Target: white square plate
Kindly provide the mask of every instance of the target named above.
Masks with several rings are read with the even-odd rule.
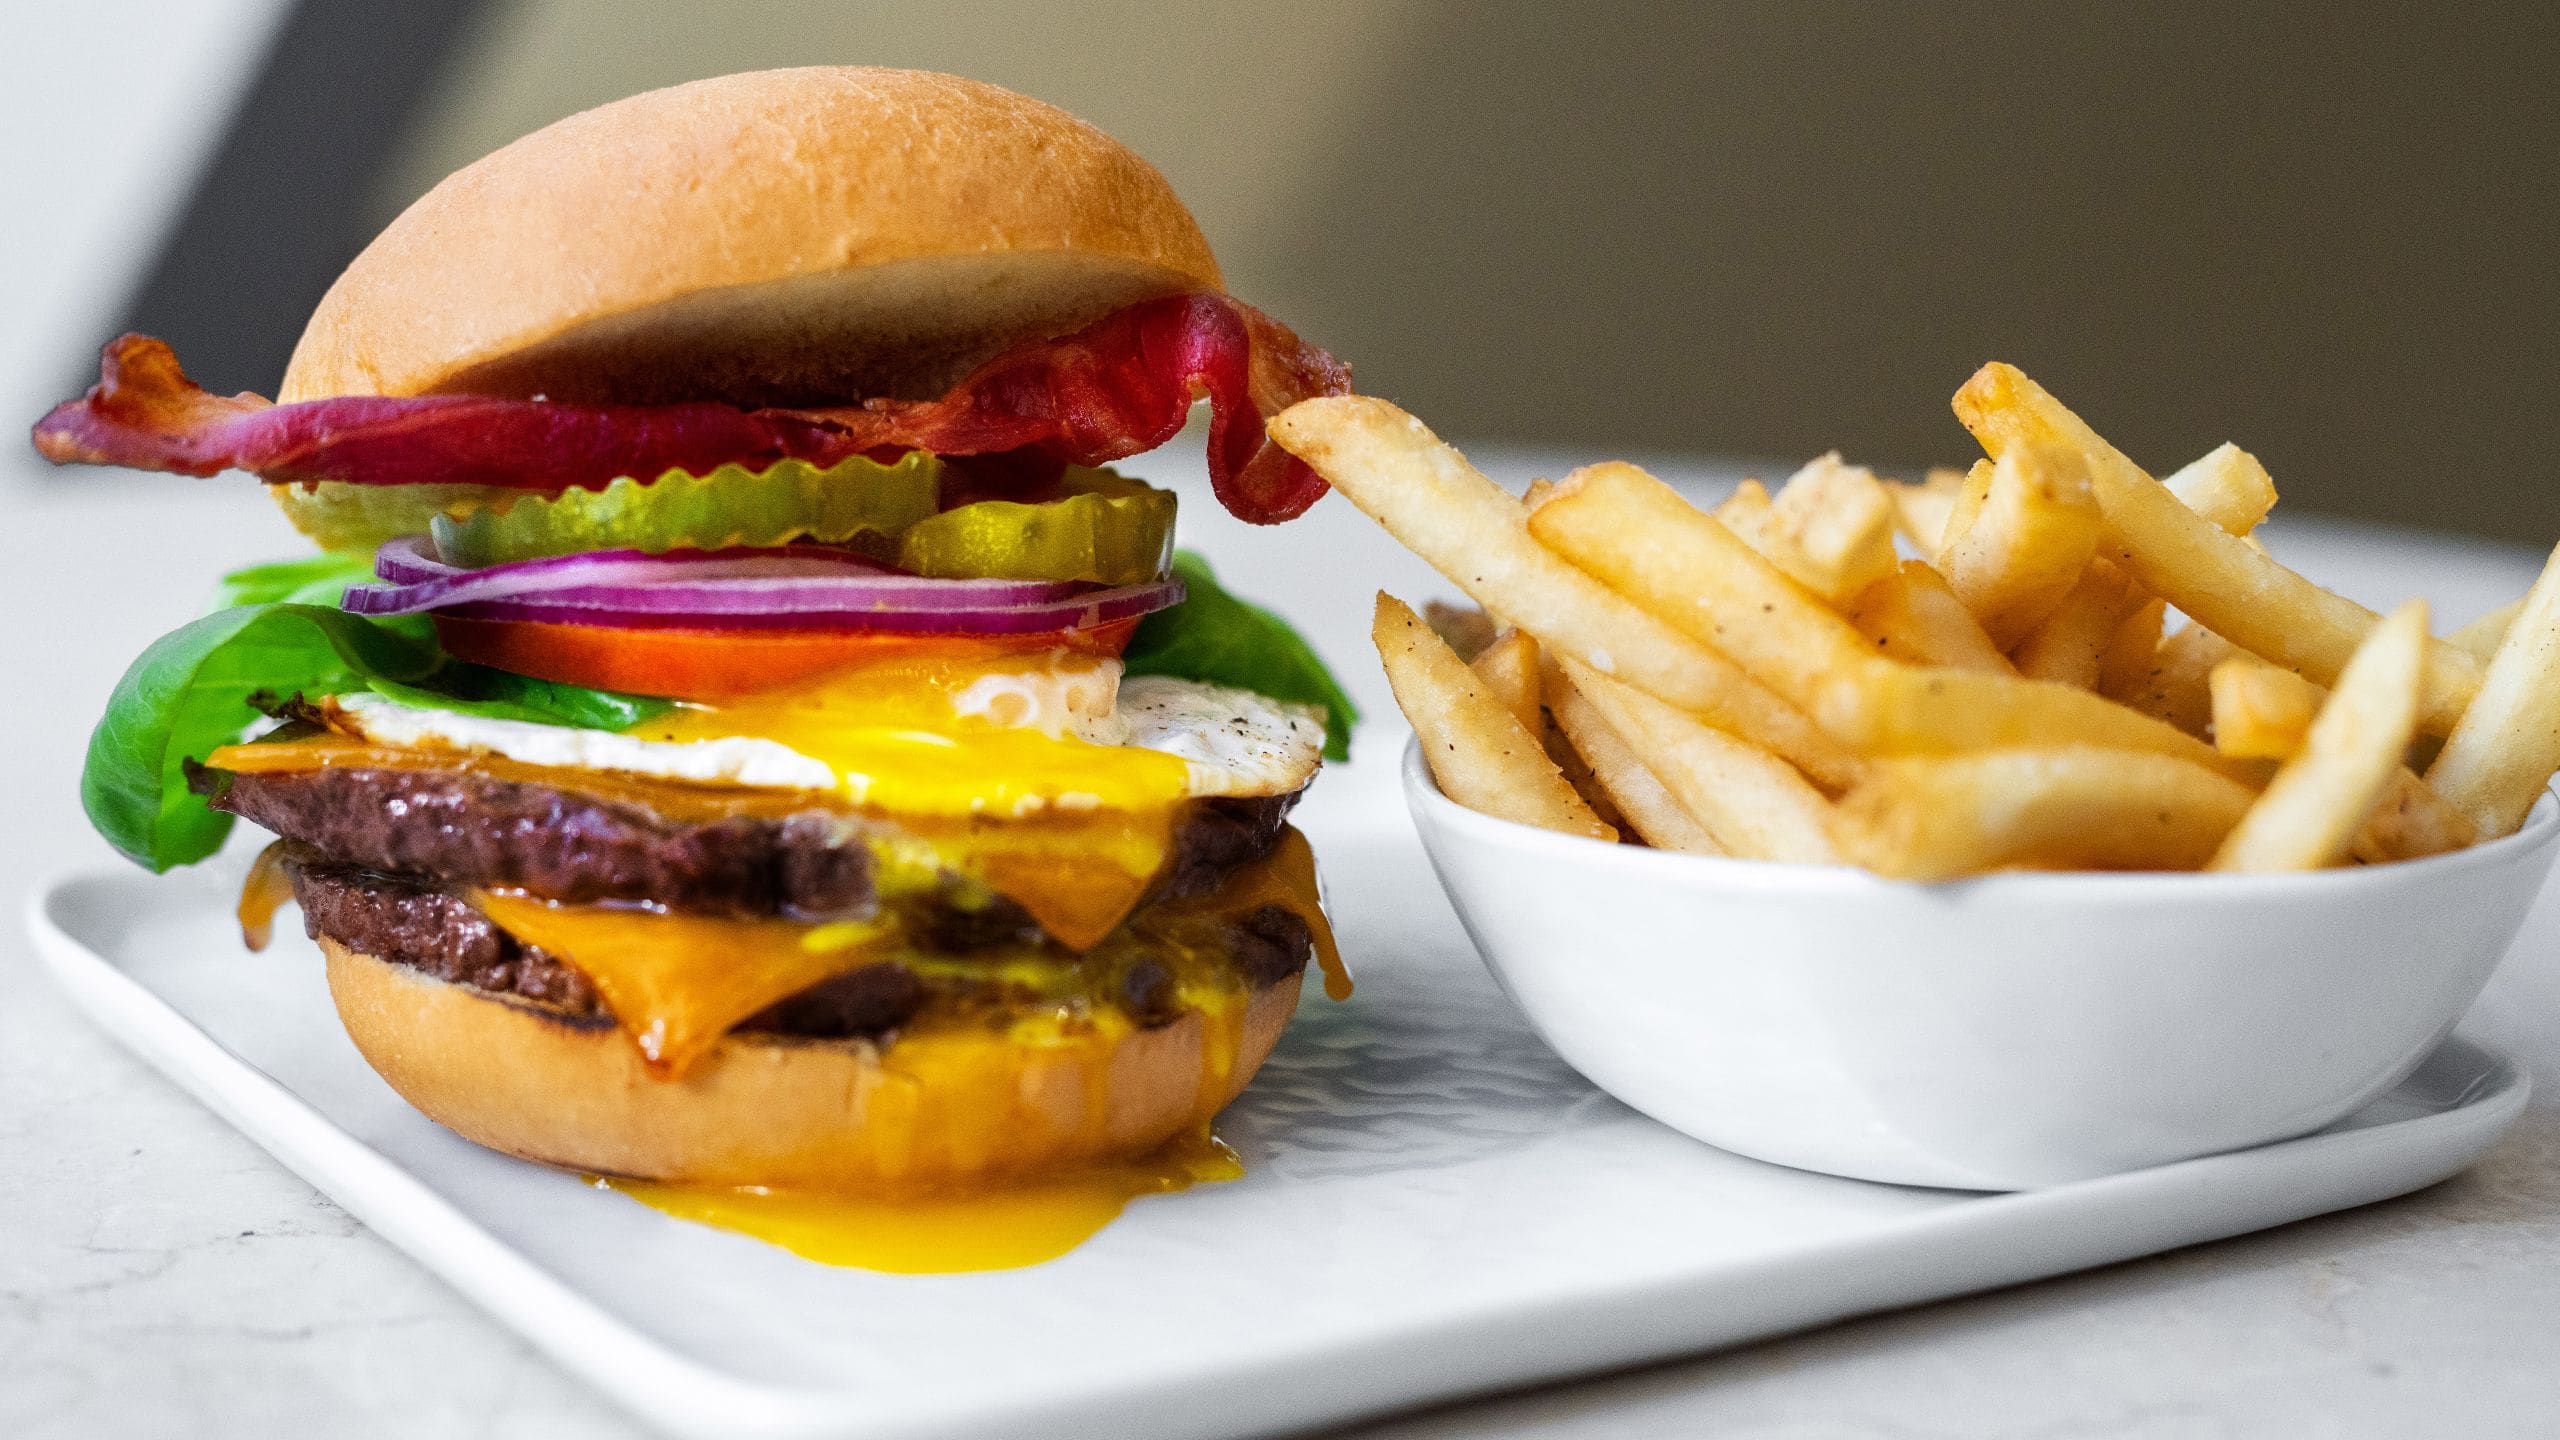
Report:
[[[1305,1427],[1458,1395],[1672,1356],[1840,1318],[2099,1265],[2397,1195],[2455,1173],[2488,1146],[2523,1107],[2527,1082],[2502,1056],[2457,1039],[2384,1100],[2314,1138],[2025,1195],[1987,1196],[1861,1184],[1745,1161],[1683,1138],[1598,1094],[1543,1048],[1487,978],[1449,912],[1393,795],[1393,748],[1372,742],[1369,762],[1331,772],[1304,814],[1360,990],[1347,1004],[1311,998],[1262,1075],[1219,1126],[1251,1165],[1245,1180],[1142,1201],[1081,1250],[1042,1267],[978,1275],[899,1277],[821,1267],[755,1242],[670,1219],[566,1175],[473,1148],[410,1111],[362,1062],[333,1017],[314,950],[292,930],[264,955],[242,953],[230,915],[238,859],[174,877],[74,877],[42,894],[30,919],[39,953],[80,1005],[104,1026],[333,1198],[638,1417],[676,1433],[778,1436],[1221,1435]]]

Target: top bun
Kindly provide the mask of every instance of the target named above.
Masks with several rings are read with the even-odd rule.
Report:
[[[405,211],[357,257],[321,300],[293,354],[278,398],[462,393],[644,403],[717,398],[743,404],[822,404],[878,396],[933,398],[981,361],[1016,344],[1072,332],[1127,304],[1163,295],[1224,288],[1205,237],[1160,172],[1106,134],[1059,109],[991,85],[941,74],[867,67],[812,67],[731,75],[645,93],[572,116],[522,138],[450,176]]]

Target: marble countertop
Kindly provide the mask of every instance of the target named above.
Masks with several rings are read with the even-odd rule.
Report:
[[[2063,1437],[2525,1435],[2560,1430],[2560,912],[2550,898],[2472,1017],[2470,1032],[2523,1058],[2541,1094],[2511,1135],[2470,1173],[2406,1199],[2097,1272],[1861,1321],[1691,1361],[1418,1413],[1360,1429],[1363,1436]],[[644,1433],[88,1025],[37,972],[15,921],[0,933],[0,1432],[17,1437],[250,1433],[581,1437]],[[234,481],[134,480],[92,472],[53,477],[0,460],[0,506],[15,542],[0,572],[0,674],[7,675],[15,742],[0,761],[0,885],[15,912],[44,876],[114,860],[80,820],[74,792],[79,750],[100,700],[133,653],[182,618],[221,569],[291,549],[282,524]],[[1247,547],[1216,517],[1192,521],[1233,582],[1337,632],[1380,582],[1411,596],[1443,590],[1338,503]],[[2278,531],[2278,553],[2372,604],[2425,592],[2454,623],[2523,589],[2538,558],[2525,551],[2297,521]],[[1391,715],[1372,663],[1337,655],[1374,715]],[[1544,468],[1530,455],[1488,467],[1509,475]]]

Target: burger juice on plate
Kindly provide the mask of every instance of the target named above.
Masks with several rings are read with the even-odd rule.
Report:
[[[323,553],[228,576],[216,610],[154,644],[124,677],[92,741],[82,793],[102,834],[155,871],[207,858],[237,815],[281,836],[251,871],[241,915],[253,945],[288,896],[322,949],[337,1011],[366,1059],[418,1109],[470,1139],[819,1257],[900,1270],[1027,1264],[1074,1245],[1135,1195],[1235,1173],[1206,1127],[1271,1051],[1312,959],[1344,993],[1306,845],[1285,817],[1327,752],[1341,754],[1351,708],[1305,644],[1173,546],[1174,497],[1104,467],[1172,440],[1203,395],[1214,493],[1247,521],[1288,520],[1324,493],[1314,473],[1263,440],[1263,418],[1300,398],[1348,391],[1348,370],[1224,291],[1205,240],[1157,171],[1072,116],[983,84],[909,71],[819,68],[732,76],[639,96],[561,121],[455,174],[392,223],[322,299],[273,402],[201,391],[161,343],[130,335],[107,348],[100,385],[36,427],[53,460],[256,476]]]

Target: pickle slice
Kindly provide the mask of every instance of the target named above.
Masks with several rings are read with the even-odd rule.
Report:
[[[1177,499],[1173,494],[1104,470],[1070,470],[1060,499],[1039,503],[985,501],[957,507],[916,523],[903,533],[898,556],[900,567],[916,574],[940,578],[989,578],[1090,582],[1115,586],[1143,583],[1160,577],[1171,563]]]
[[[788,459],[760,472],[732,464],[700,477],[673,470],[650,483],[622,477],[597,490],[568,490],[554,496],[522,496],[504,508],[488,505],[433,515],[430,531],[445,562],[470,567],[597,550],[630,549],[648,552],[776,546],[802,540],[840,544],[866,532],[892,538],[935,512],[941,475],[940,460],[925,452],[910,452],[889,465],[858,457],[825,469]]]
[[[465,484],[417,484],[377,485],[326,481],[270,485],[268,490],[291,524],[326,550],[370,553],[389,539],[428,532],[432,520],[440,514],[515,503],[526,493],[512,488]]]

